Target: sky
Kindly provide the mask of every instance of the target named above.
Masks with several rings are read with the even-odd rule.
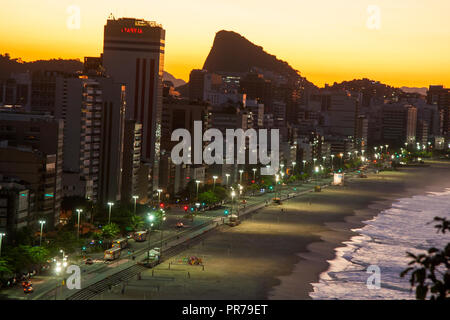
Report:
[[[97,56],[102,52],[103,28],[110,13],[117,17],[134,17],[158,22],[166,29],[165,70],[178,78],[188,80],[190,70],[202,67],[212,45],[215,33],[221,30],[228,30],[238,32],[252,42],[263,47],[265,51],[287,62],[309,80],[319,86],[356,78],[368,78],[395,86],[426,87],[431,84],[442,84],[450,88],[450,0],[280,0],[276,1],[256,0],[126,0],[16,0],[2,2],[0,13],[0,53],[8,53],[14,58],[21,57],[24,61],[55,58],[77,58],[82,60],[84,56]],[[79,19],[75,18],[79,9]]]

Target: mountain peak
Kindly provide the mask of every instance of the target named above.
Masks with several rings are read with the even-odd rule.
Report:
[[[270,71],[287,76],[292,77],[298,76],[298,71],[292,68],[287,62],[277,59],[277,57],[264,51],[262,47],[254,44],[238,33],[231,31],[222,30],[217,32],[211,49],[205,61],[203,68],[211,72],[248,72],[255,67]]]

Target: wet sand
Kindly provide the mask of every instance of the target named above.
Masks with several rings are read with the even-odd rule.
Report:
[[[450,187],[450,162],[433,162],[430,167],[416,168],[403,168],[398,171],[388,171],[377,174],[369,174],[367,179],[357,178],[346,181],[345,186],[328,187],[317,193],[310,193],[285,202],[280,206],[270,206],[254,213],[240,225],[236,227],[227,227],[214,231],[203,241],[177,256],[166,261],[154,269],[143,272],[140,280],[128,281],[123,295],[120,286],[100,295],[95,299],[194,299],[198,300],[209,299],[225,300],[230,299],[309,299],[308,293],[312,291],[310,283],[317,282],[320,274],[328,269],[328,261],[335,257],[335,249],[356,234],[350,230],[363,226],[362,221],[371,219],[383,209],[389,207],[395,199],[423,193],[427,191],[441,191],[446,187]],[[202,258],[204,267],[187,265],[182,258],[196,256]]]

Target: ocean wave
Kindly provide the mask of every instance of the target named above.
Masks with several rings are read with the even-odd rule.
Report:
[[[415,297],[408,281],[408,277],[400,278],[399,274],[406,268],[410,258],[406,257],[406,252],[420,253],[431,247],[443,248],[450,240],[450,234],[438,234],[434,226],[433,218],[437,216],[450,218],[450,188],[442,192],[432,192],[407,198],[403,198],[394,203],[390,209],[384,210],[371,220],[364,221],[365,226],[361,228],[352,230],[359,234],[344,242],[344,246],[336,249],[336,257],[329,262],[329,269],[320,275],[319,283],[311,283],[314,289],[309,295],[314,299],[414,299]],[[367,282],[372,273],[367,273],[367,268],[374,265],[378,266],[380,270],[380,289],[368,289]]]

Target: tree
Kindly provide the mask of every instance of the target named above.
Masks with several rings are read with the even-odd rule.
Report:
[[[48,249],[44,247],[38,246],[34,246],[36,247],[27,247],[26,249],[30,258],[30,260],[33,264],[40,265],[44,264],[50,257],[50,253]]]
[[[140,216],[136,215],[133,215],[130,220],[130,222],[129,227],[133,230],[135,231],[141,229],[145,224],[144,218]]]
[[[410,283],[412,288],[416,287],[416,299],[421,300],[425,300],[429,292],[430,294],[430,300],[437,300],[450,299],[450,243],[448,243],[443,250],[438,249],[433,247],[427,250],[427,253],[415,255],[409,252],[407,252],[408,257],[412,258],[408,265],[412,265],[400,273],[401,278],[405,276],[411,271]],[[435,217],[433,221],[440,222],[434,227],[444,235],[446,231],[450,231],[450,221],[445,218]]]
[[[111,224],[105,225],[102,229],[102,234],[101,232],[102,238],[110,240],[113,239],[119,235],[120,230],[118,225],[114,223],[109,223]]]
[[[198,200],[203,203],[203,202],[207,204],[213,204],[218,202],[219,200],[217,196],[211,191],[207,191],[200,193],[198,197]]]
[[[10,265],[6,259],[0,258],[0,278],[4,278],[4,277],[9,275],[13,273],[13,271]]]

